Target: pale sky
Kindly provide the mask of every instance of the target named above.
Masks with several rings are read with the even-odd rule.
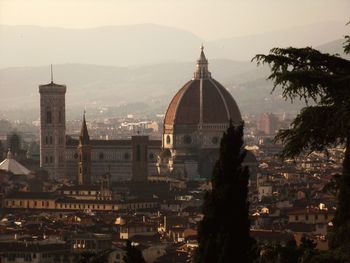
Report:
[[[50,26],[70,28],[88,28],[109,25],[117,25],[151,23],[185,29],[199,36],[208,40],[227,37],[247,35],[260,33],[331,20],[345,22],[350,20],[350,0],[345,0],[0,0],[0,25],[29,25]]]

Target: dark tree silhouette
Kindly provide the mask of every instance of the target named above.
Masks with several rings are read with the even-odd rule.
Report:
[[[128,239],[126,247],[126,254],[123,259],[125,263],[146,263],[146,262],[143,257],[141,251],[139,250],[134,246],[133,247],[131,243]]]
[[[212,186],[212,190],[206,193],[204,200],[203,209],[204,219],[199,223],[198,234],[198,238],[199,246],[195,261],[202,263],[218,263],[235,262],[240,263],[251,262],[250,258],[255,257],[251,252],[255,241],[249,236],[250,227],[250,223],[248,215],[249,204],[247,200],[249,173],[247,167],[242,167],[242,162],[246,154],[243,148],[243,125],[235,128],[230,121],[230,126],[223,136],[221,141],[220,150],[220,156],[214,168],[211,180]]]
[[[270,65],[272,74],[267,78],[274,81],[274,90],[278,87],[282,87],[283,97],[292,101],[296,99],[304,100],[307,106],[303,108],[292,123],[289,129],[279,131],[275,139],[283,142],[284,148],[281,154],[282,157],[294,157],[303,152],[322,151],[330,147],[338,145],[344,145],[345,149],[342,175],[338,177],[337,182],[338,187],[337,194],[338,202],[336,214],[333,221],[334,227],[333,233],[330,237],[330,248],[350,247],[350,61],[336,55],[324,54],[312,48],[291,48],[273,48],[268,55],[258,55],[252,59],[262,64],[266,63]],[[344,51],[350,53],[350,40],[348,35],[344,44]]]

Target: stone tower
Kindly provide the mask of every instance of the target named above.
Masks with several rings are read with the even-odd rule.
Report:
[[[79,159],[78,184],[81,185],[89,185],[91,182],[91,150],[90,139],[87,128],[85,117],[85,112],[84,112],[82,125],[79,138],[79,143],[78,147]]]
[[[39,85],[40,101],[40,165],[43,169],[47,170],[51,178],[59,180],[63,180],[65,177],[65,159],[66,137],[65,100],[66,86],[54,83],[51,75],[51,81],[49,84]]]

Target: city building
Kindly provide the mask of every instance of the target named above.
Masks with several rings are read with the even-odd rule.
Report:
[[[278,128],[278,118],[272,113],[262,113],[259,118],[257,125],[258,130],[266,135],[274,135],[276,132]]]

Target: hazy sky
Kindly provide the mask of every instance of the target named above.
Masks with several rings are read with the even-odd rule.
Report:
[[[71,28],[80,28],[95,27],[107,25],[116,25],[150,23],[165,25],[186,29],[204,38],[208,39],[253,34],[276,30],[328,20],[345,21],[350,20],[350,0],[0,0],[0,24],[11,25],[29,25],[52,26]]]

